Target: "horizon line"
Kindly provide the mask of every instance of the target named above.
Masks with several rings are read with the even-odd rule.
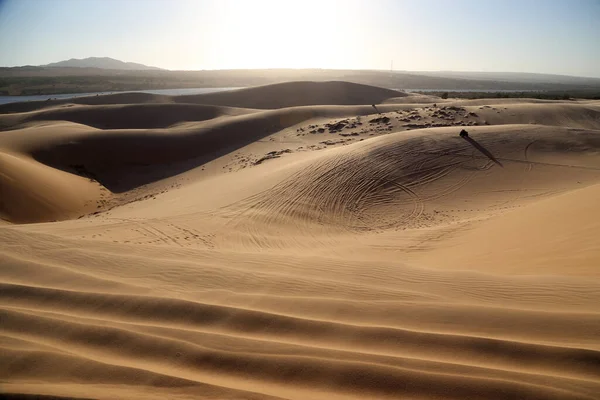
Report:
[[[147,65],[139,62],[123,61],[109,57],[87,57],[85,58],[76,58],[38,65],[29,64],[8,66],[0,66],[0,68],[25,68],[29,67],[36,68],[68,68],[93,69],[119,71],[157,71],[180,72],[224,71],[258,71],[289,70],[298,71],[302,70],[339,71],[372,71],[394,73],[474,73],[497,74],[520,74],[543,75],[578,78],[591,79],[600,79],[600,77],[542,72],[518,71],[459,70],[450,70],[446,69],[436,70],[417,70],[366,68],[335,68],[313,67],[277,67],[255,68],[215,68],[193,69],[171,69],[160,67]],[[96,67],[60,66],[47,66],[50,64],[73,60],[84,60],[90,58],[107,58],[127,64],[139,64],[148,67],[148,69],[116,69]]]

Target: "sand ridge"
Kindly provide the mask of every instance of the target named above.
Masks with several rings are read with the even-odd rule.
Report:
[[[597,204],[600,199],[600,103],[596,101],[476,100],[442,99],[341,82],[296,82],[206,95],[177,97],[129,94],[0,106],[0,350],[0,392],[18,398],[37,395],[57,398],[312,399],[387,398],[450,399],[597,399],[600,392],[600,295]],[[469,138],[457,136],[461,128],[469,131]]]

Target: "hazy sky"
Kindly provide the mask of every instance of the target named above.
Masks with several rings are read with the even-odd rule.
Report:
[[[103,56],[171,69],[284,68],[389,69],[392,59],[395,70],[440,70],[537,72],[600,77],[600,0],[266,0],[0,0],[0,66],[37,65],[73,58]]]

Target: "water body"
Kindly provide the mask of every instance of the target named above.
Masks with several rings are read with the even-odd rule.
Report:
[[[174,89],[142,90],[102,92],[79,93],[63,94],[41,95],[13,96],[0,96],[0,104],[4,104],[17,102],[38,101],[45,101],[49,99],[66,99],[90,96],[114,94],[119,93],[143,93],[174,96],[181,95],[191,95],[208,93],[239,89],[238,87],[222,87],[218,88],[194,88]]]

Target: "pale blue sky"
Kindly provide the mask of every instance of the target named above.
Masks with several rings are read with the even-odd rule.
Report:
[[[171,69],[284,68],[305,68],[389,69],[392,59],[396,70],[430,70],[531,72],[600,77],[600,0],[258,0],[0,0],[0,66],[37,65],[73,58],[103,56]]]

